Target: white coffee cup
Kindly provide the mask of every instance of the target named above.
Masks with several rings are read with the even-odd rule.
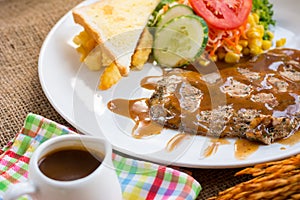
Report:
[[[11,186],[4,195],[3,200],[12,200],[24,195],[28,195],[34,199],[45,200],[64,200],[68,199],[73,200],[103,200],[101,199],[110,200],[118,200],[122,198],[121,188],[116,173],[115,169],[112,163],[112,147],[107,141],[101,138],[89,136],[69,135],[55,137],[45,142],[37,148],[30,160],[29,167],[29,176],[27,182],[19,183]],[[65,148],[79,146],[103,155],[103,159],[100,165],[91,173],[85,177],[69,181],[60,181],[49,178],[39,169],[39,161],[46,155],[58,149]]]

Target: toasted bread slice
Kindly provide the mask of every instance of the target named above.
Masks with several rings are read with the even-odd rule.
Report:
[[[131,58],[134,52],[140,37],[147,23],[149,17],[159,2],[161,0],[101,0],[97,2],[86,6],[73,9],[73,17],[75,22],[83,26],[86,31],[92,36],[97,43],[103,45],[107,51],[107,52],[115,61],[122,76],[126,76],[129,72],[131,63]]]
[[[131,65],[131,69],[134,70],[141,70],[148,59],[151,52],[152,45],[153,39],[151,33],[145,28],[142,34],[134,53],[132,57]],[[101,74],[100,81],[98,87],[98,89],[102,90],[106,90],[110,88],[118,82],[122,77],[115,62],[110,62],[112,63],[107,64],[107,67],[103,70],[105,71]],[[99,56],[96,57],[99,58]],[[93,62],[96,63],[98,62]]]

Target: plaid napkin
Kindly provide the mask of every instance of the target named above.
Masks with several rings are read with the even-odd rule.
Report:
[[[124,199],[134,200],[147,199],[177,199],[181,200],[188,199],[195,199],[198,195],[201,189],[200,184],[190,176],[184,173],[168,167],[162,166],[147,162],[127,158],[113,153],[113,160],[122,190]],[[26,181],[28,176],[28,164],[33,152],[40,144],[49,139],[58,136],[66,134],[73,134],[76,133],[66,127],[38,115],[30,114],[26,118],[24,126],[14,139],[7,144],[1,151],[0,162],[0,200],[1,200],[4,193],[11,184]],[[19,199],[27,199],[25,197]]]

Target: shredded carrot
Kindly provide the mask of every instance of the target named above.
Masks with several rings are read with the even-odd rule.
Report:
[[[210,56],[214,56],[216,51],[221,45],[222,42],[220,41],[216,42],[218,43],[213,43],[213,48],[210,52]]]
[[[228,38],[223,38],[224,41],[226,41],[226,43],[230,46],[234,47],[236,45],[233,41]]]
[[[236,47],[238,44],[238,42],[240,38],[240,31],[239,30],[235,30],[234,33],[234,42]]]
[[[249,39],[248,38],[246,35],[246,31],[247,23],[246,23],[239,28],[241,32],[241,36],[245,39]]]
[[[244,23],[243,25],[236,29],[232,30],[219,30],[212,28],[209,29],[209,40],[206,49],[209,52],[210,56],[214,56],[217,51],[219,48],[223,48],[228,51],[232,51],[239,54],[241,53],[238,47],[239,41],[242,38],[240,37],[247,38],[246,35],[247,23]]]

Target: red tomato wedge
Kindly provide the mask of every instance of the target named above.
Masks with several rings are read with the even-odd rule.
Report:
[[[252,7],[252,0],[188,0],[195,12],[205,20],[210,27],[223,30],[229,30],[234,29],[242,25],[247,19],[251,11]]]

